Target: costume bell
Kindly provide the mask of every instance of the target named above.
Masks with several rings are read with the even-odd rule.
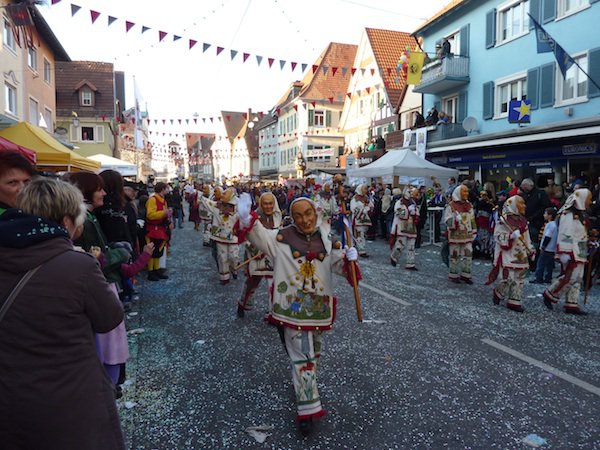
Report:
[[[474,211],[470,202],[468,201],[469,193],[468,187],[464,185],[460,185],[455,188],[452,195],[452,199],[446,207],[444,214],[444,221],[447,227],[447,231],[449,247],[449,280],[459,284],[461,280],[468,284],[473,284],[471,272],[472,266],[472,243],[476,234],[476,225]]]
[[[561,296],[565,295],[564,313],[581,315],[586,314],[579,306],[579,297],[585,266],[588,256],[588,236],[585,215],[585,211],[591,205],[592,195],[588,189],[577,189],[570,195],[558,213],[558,237],[556,253],[556,259],[560,260],[561,268],[560,276],[543,293],[545,306],[550,310],[559,301]]]
[[[246,240],[245,245],[245,261],[249,261],[246,267],[246,280],[241,298],[238,302],[238,306],[237,313],[239,317],[243,317],[245,311],[252,308],[251,297],[263,278],[268,280],[268,291],[271,291],[273,284],[273,261],[250,242]],[[271,192],[265,192],[260,196],[256,213],[261,224],[267,229],[279,229],[282,221],[282,214],[275,197]]]
[[[392,249],[390,256],[390,262],[395,267],[401,254],[406,249],[406,261],[405,268],[409,270],[416,270],[415,257],[415,246],[417,235],[417,228],[420,218],[419,211],[416,203],[419,193],[418,189],[410,189],[406,188],[401,199],[396,201],[394,208],[394,217],[391,230],[390,239],[390,245]]]
[[[233,233],[233,228],[237,219],[235,209],[237,202],[237,197],[235,189],[229,188],[223,192],[218,202],[206,199],[204,196],[200,196],[201,201],[210,212],[212,214],[213,220],[210,230],[211,234],[210,239],[216,244],[216,256],[220,280],[221,284],[227,284],[230,280],[231,276],[237,277],[236,268],[239,263],[239,248],[237,236]]]
[[[528,222],[525,216],[526,203],[521,196],[513,196],[506,201],[494,231],[495,248],[494,263],[486,284],[492,284],[500,274],[500,279],[493,291],[493,298],[494,304],[499,304],[505,300],[507,308],[519,312],[523,312],[522,299],[522,293],[525,279],[529,266],[529,256],[534,253],[528,229]]]
[[[269,257],[274,263],[273,277],[274,285],[271,295],[271,309],[267,321],[277,326],[292,364],[292,378],[297,400],[297,417],[301,428],[310,426],[313,418],[325,415],[319,396],[316,380],[317,367],[321,351],[321,334],[332,327],[335,318],[336,300],[333,296],[332,272],[344,273],[349,279],[348,260],[356,260],[358,254],[354,248],[346,249],[346,258],[339,242],[334,245],[323,229],[318,226],[317,207],[310,199],[300,198],[293,201],[290,207],[293,224],[278,230],[265,228],[254,212],[250,213],[250,199],[243,194],[239,207],[240,222],[239,229],[249,241]]]
[[[365,184],[361,184],[356,187],[355,193],[350,202],[350,211],[352,215],[352,227],[357,249],[360,256],[367,257],[368,255],[366,251],[366,234],[369,228],[372,224],[369,213],[373,208],[373,202],[369,200],[368,193],[368,186]]]

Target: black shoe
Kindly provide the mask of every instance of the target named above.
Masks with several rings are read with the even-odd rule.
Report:
[[[159,281],[160,279],[156,271],[149,271],[147,279],[150,281]]]
[[[158,269],[158,270],[154,272],[156,272],[159,279],[167,279],[169,278],[167,274],[166,273],[166,269]]]
[[[583,316],[587,315],[588,313],[578,308],[566,308],[565,306],[564,310],[566,314],[578,315]]]
[[[396,267],[397,266],[397,262],[395,261],[391,258],[390,257],[390,262],[393,267]]]
[[[313,422],[312,417],[308,419],[299,421],[298,426],[299,430],[303,436],[307,436],[308,435],[312,432],[313,428]]]

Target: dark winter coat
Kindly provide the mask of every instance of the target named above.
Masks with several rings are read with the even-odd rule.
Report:
[[[17,282],[28,270],[46,262],[29,281],[17,297],[0,324],[0,449],[101,450],[123,449],[124,445],[112,386],[97,356],[95,344],[95,333],[105,333],[116,327],[123,319],[123,311],[119,299],[110,288],[97,262],[91,255],[74,250],[65,230],[50,222],[40,222],[37,217],[26,215],[15,210],[9,210],[0,218],[0,303],[4,301]]]

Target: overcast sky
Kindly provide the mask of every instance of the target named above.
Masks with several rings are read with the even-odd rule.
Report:
[[[116,69],[126,72],[127,107],[133,105],[133,75],[147,105],[151,119],[190,119],[195,112],[201,117],[217,117],[221,110],[245,111],[250,108],[255,111],[268,111],[294,80],[302,79],[301,63],[311,65],[331,41],[358,45],[364,27],[379,28],[411,32],[427,18],[448,4],[449,0],[232,0],[172,0],[167,2],[155,0],[62,0],[55,5],[39,7],[71,59],[113,62]],[[91,10],[101,13],[95,23],[91,23]],[[135,23],[129,32],[125,32],[125,20]],[[72,17],[71,5],[81,6],[80,10]],[[168,33],[159,44],[159,30]],[[118,19],[108,27],[108,15]],[[242,64],[243,52],[251,54],[246,62]],[[216,46],[225,48],[220,55],[216,57]],[[264,58],[259,68],[256,59],[256,54]],[[199,42],[189,50],[189,39]],[[268,58],[275,58],[272,68],[268,68]],[[293,61],[299,64],[293,72],[289,63]],[[232,61],[231,49],[239,52]],[[212,45],[203,53],[203,43]],[[142,25],[151,28],[142,34]],[[280,60],[288,61],[280,70]],[[174,34],[182,37],[174,43]]]

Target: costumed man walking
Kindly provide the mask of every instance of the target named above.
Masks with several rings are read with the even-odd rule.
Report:
[[[200,200],[210,212],[213,218],[212,224],[210,230],[211,234],[210,239],[215,243],[218,269],[220,282],[222,285],[229,283],[231,277],[237,278],[237,272],[235,268],[239,265],[239,248],[237,236],[233,232],[233,228],[237,219],[235,210],[238,199],[234,188],[229,188],[222,193],[219,201],[208,200],[203,196],[199,196]]]
[[[373,207],[373,203],[369,200],[368,193],[368,186],[365,184],[361,184],[356,187],[355,193],[350,202],[350,208],[352,216],[352,222],[353,234],[355,239],[358,252],[360,257],[367,257],[369,256],[366,250],[366,234],[369,228],[372,224],[369,213]]]
[[[410,189],[407,187],[404,192],[402,198],[396,201],[394,208],[394,218],[390,235],[390,245],[392,249],[390,256],[390,264],[395,267],[403,250],[406,249],[406,263],[405,268],[409,270],[417,270],[415,262],[415,246],[417,235],[417,228],[420,218],[419,211],[417,207],[416,198],[419,194],[418,189]]]
[[[561,274],[543,293],[545,306],[551,310],[563,294],[565,295],[564,311],[568,314],[587,315],[579,306],[578,302],[585,266],[587,262],[588,240],[585,212],[591,204],[592,194],[588,189],[581,188],[574,191],[567,199],[565,203],[558,213],[558,238],[556,256],[561,265]]]
[[[241,298],[238,302],[238,306],[237,313],[238,317],[244,317],[244,311],[252,309],[251,297],[263,278],[267,279],[268,283],[268,292],[271,292],[273,280],[273,261],[268,257],[249,241],[246,241],[245,252],[245,261],[249,261],[246,270],[246,280]],[[275,197],[271,192],[265,192],[260,196],[256,213],[263,227],[267,229],[279,229],[282,221],[282,214]]]
[[[204,202],[200,201],[198,207],[199,218],[201,222],[200,229],[202,233],[203,237],[203,246],[210,246],[210,226],[212,222],[212,215],[210,211]],[[203,187],[202,194],[205,199],[211,199],[211,189],[210,185],[206,184]]]
[[[472,205],[468,200],[469,196],[469,188],[464,185],[459,185],[454,189],[451,200],[444,211],[444,221],[447,226],[447,231],[449,247],[449,280],[455,283],[460,283],[461,280],[468,284],[473,284],[471,272],[472,266],[472,243],[476,234],[476,225],[474,211]]]
[[[154,187],[155,193],[150,197],[146,203],[146,218],[145,222],[146,234],[145,238],[147,243],[154,242],[154,251],[151,258],[148,263],[148,280],[153,281],[157,281],[161,279],[167,279],[168,277],[160,267],[166,267],[166,247],[169,239],[168,230],[171,224],[171,211],[168,209],[165,197],[167,190],[167,184],[163,182],[158,182]]]
[[[492,284],[500,273],[501,279],[493,290],[493,302],[497,305],[506,299],[506,308],[518,312],[525,312],[522,303],[522,295],[525,278],[529,267],[529,256],[535,252],[530,238],[527,218],[525,217],[526,207],[524,199],[519,196],[513,196],[505,202],[502,213],[495,227],[494,234],[495,246],[494,263],[486,284]]]
[[[355,261],[358,256],[356,249],[348,248],[344,251],[339,242],[334,244],[319,225],[316,203],[306,198],[298,198],[289,205],[293,224],[278,230],[269,230],[263,226],[256,213],[250,211],[250,199],[243,193],[237,209],[240,219],[239,232],[274,262],[274,285],[268,321],[277,326],[292,364],[292,378],[297,400],[297,418],[301,431],[305,433],[311,430],[313,418],[323,417],[326,413],[321,404],[316,381],[317,366],[321,351],[321,334],[332,327],[335,316],[336,300],[333,296],[332,272],[344,273],[350,279],[349,261]]]
[[[321,218],[321,226],[326,230],[328,235],[331,233],[331,225],[333,217],[338,214],[339,210],[335,197],[332,193],[330,183],[325,183],[322,190],[318,192],[315,198],[315,202],[320,212]]]

